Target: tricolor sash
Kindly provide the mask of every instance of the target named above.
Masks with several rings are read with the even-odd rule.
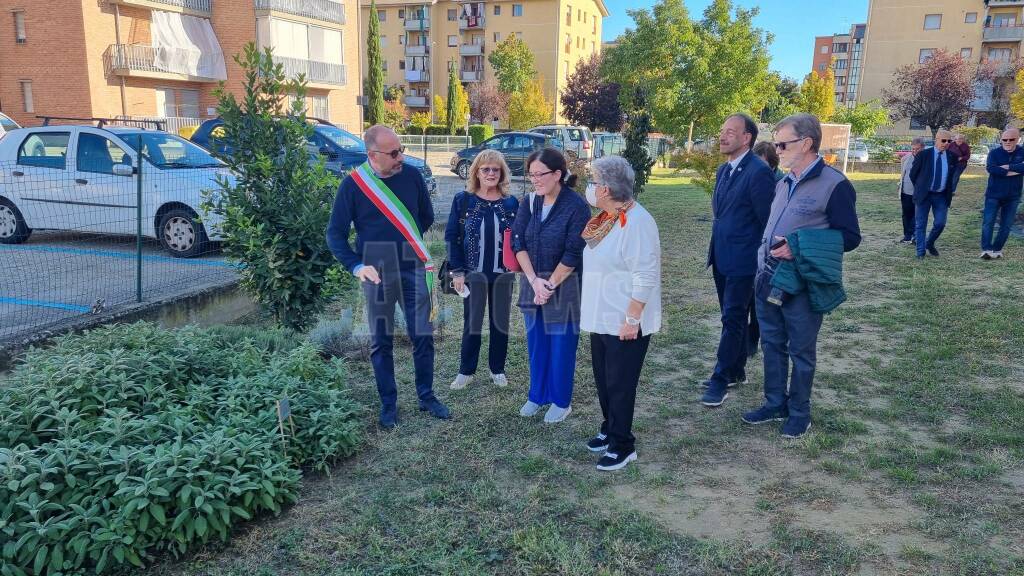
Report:
[[[364,194],[398,230],[413,248],[416,254],[425,266],[427,288],[432,297],[434,293],[434,273],[435,267],[418,225],[406,206],[374,172],[367,161],[350,173],[356,185]]]

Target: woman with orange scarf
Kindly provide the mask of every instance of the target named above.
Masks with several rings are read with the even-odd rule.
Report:
[[[655,219],[633,197],[634,173],[629,163],[620,156],[606,156],[591,163],[592,180],[587,189],[587,201],[602,211],[586,225],[582,235],[587,244],[583,252],[583,282],[581,300],[581,329],[590,333],[593,370],[603,418],[599,433],[585,444],[593,452],[603,453],[597,465],[598,470],[617,470],[636,460],[635,439],[631,432],[636,393],[640,374],[652,335],[661,328],[661,274],[659,233]]]

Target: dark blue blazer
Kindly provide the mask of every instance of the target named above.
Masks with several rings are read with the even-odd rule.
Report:
[[[464,191],[456,194],[453,201],[445,231],[445,238],[448,250],[448,259],[452,271],[470,272],[476,269],[480,258],[479,253],[481,214],[477,206],[481,200],[474,194]],[[499,239],[506,229],[511,228],[519,208],[519,201],[513,195],[501,199],[498,211],[499,217],[499,227],[498,231]],[[502,249],[500,240],[498,250]]]
[[[914,184],[913,200],[915,204],[924,202],[930,192],[934,176],[934,170],[936,158],[936,148],[929,147],[916,154],[909,175]],[[945,151],[948,168],[945,191],[947,200],[951,200],[952,195],[951,184],[958,157],[948,149]]]
[[[718,185],[729,166],[727,162],[720,166],[716,174],[716,189],[712,198],[712,209],[714,218],[707,262],[708,266],[714,265],[720,274],[727,276],[753,276],[757,269],[757,253],[771,209],[776,185],[775,175],[766,163],[752,152],[748,152],[738,165],[728,182],[722,186]]]

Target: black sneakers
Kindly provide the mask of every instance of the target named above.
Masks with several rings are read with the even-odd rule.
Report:
[[[626,466],[631,462],[637,460],[637,455],[635,451],[625,454],[619,454],[610,452],[606,452],[599,461],[596,468],[601,471],[611,471],[618,470]]]
[[[586,443],[587,449],[592,452],[603,452],[607,450],[609,446],[608,436],[602,433],[598,433],[597,435]]]

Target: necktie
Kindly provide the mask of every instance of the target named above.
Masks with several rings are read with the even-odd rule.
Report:
[[[713,210],[714,214],[717,214],[717,208],[721,199],[720,197],[727,187],[730,180],[733,169],[732,164],[727,164],[726,170],[716,184],[716,191],[713,200]]]
[[[933,181],[931,188],[931,191],[940,192],[942,185],[942,176],[941,153],[936,148],[935,153],[935,161]]]

